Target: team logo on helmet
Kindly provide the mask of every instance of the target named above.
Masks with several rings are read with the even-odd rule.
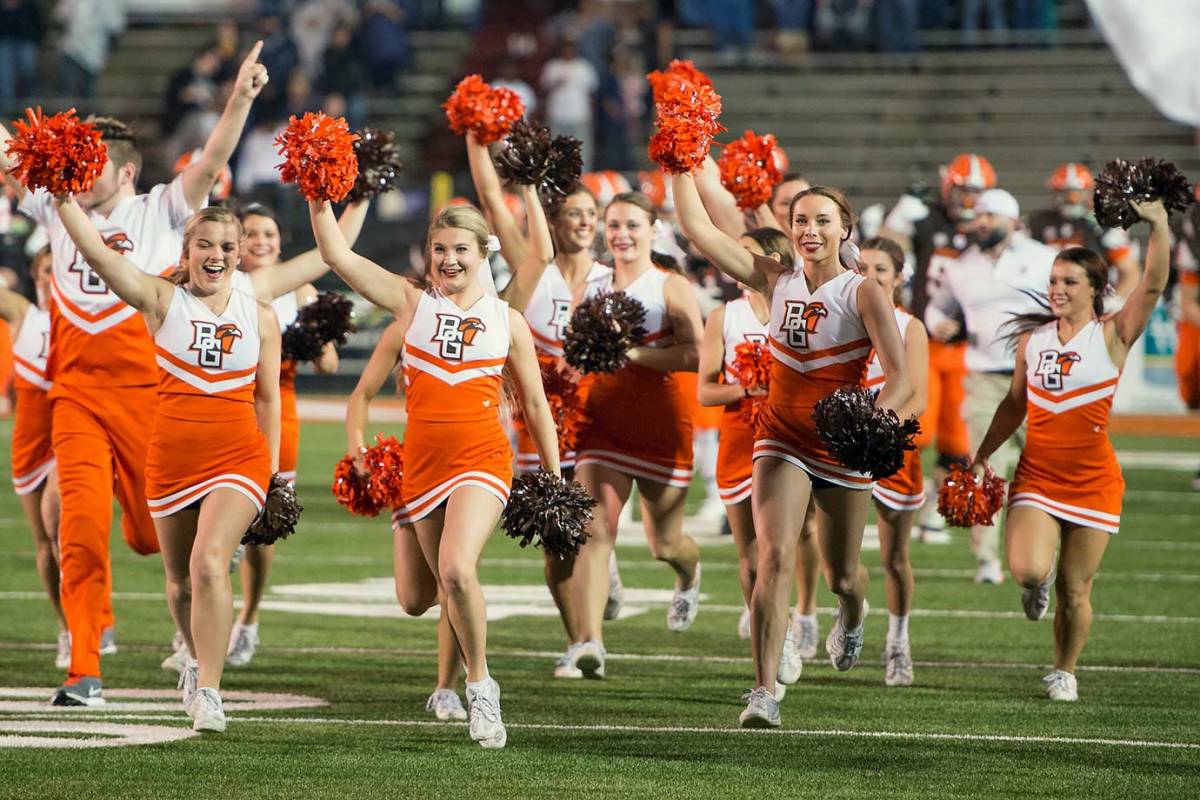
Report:
[[[806,303],[802,301],[786,301],[781,330],[785,337],[786,343],[791,347],[803,349],[809,346],[809,336],[817,332],[820,320],[828,316],[828,311],[824,304],[818,301]]]
[[[1040,352],[1038,365],[1035,374],[1041,377],[1043,388],[1047,390],[1061,390],[1063,386],[1063,378],[1071,374],[1074,364],[1081,361],[1081,356],[1074,352],[1061,352],[1054,350]]]
[[[438,314],[436,332],[431,340],[439,345],[439,356],[449,361],[460,361],[463,356],[464,347],[472,345],[478,334],[487,330],[482,320],[477,317],[461,318],[451,314]]]
[[[188,349],[198,353],[197,359],[199,366],[212,369],[219,369],[223,367],[223,358],[233,352],[234,342],[244,336],[235,323],[218,323],[192,320],[193,340]]]

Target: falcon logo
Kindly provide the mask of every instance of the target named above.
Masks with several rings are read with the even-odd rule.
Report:
[[[432,340],[439,344],[439,356],[449,361],[462,361],[464,347],[469,346],[473,343],[478,333],[486,331],[486,326],[478,317],[462,318],[448,314],[437,314],[437,328]]]
[[[1041,377],[1043,388],[1047,390],[1061,390],[1063,386],[1063,377],[1070,375],[1074,364],[1081,361],[1081,356],[1074,352],[1061,352],[1050,350],[1040,352],[1036,375]]]
[[[81,291],[90,294],[108,294],[108,286],[77,251],[68,268],[68,272],[76,273],[79,277]],[[127,234],[120,231],[103,236],[104,244],[110,249],[122,255],[128,254],[134,250],[134,246]]]
[[[223,358],[232,352],[235,340],[242,338],[242,333],[234,323],[217,324],[212,322],[193,320],[193,341],[188,349],[198,353],[197,359],[199,366],[217,370],[223,367]]]
[[[781,326],[781,331],[785,336],[786,343],[791,347],[804,349],[809,346],[808,336],[816,333],[821,319],[828,316],[828,311],[821,301],[807,303],[799,301],[786,301],[783,320]]]
[[[551,325],[555,328],[557,337],[561,341],[565,336],[565,332],[570,320],[570,300],[558,300],[556,299],[552,301],[553,307],[551,318]]]

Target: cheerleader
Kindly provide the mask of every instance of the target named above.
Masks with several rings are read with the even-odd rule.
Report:
[[[894,315],[882,288],[842,262],[840,251],[852,232],[852,212],[839,190],[816,186],[794,195],[789,213],[791,238],[803,261],[797,268],[749,252],[712,225],[697,198],[690,174],[674,177],[677,209],[685,237],[732,278],[767,295],[771,303],[769,342],[774,356],[768,398],[757,429],[754,456],[752,502],[759,547],[758,573],[752,600],[752,643],[755,655],[756,685],[740,718],[744,727],[772,727],[780,725],[779,704],[772,691],[788,622],[786,604],[796,544],[810,495],[816,496],[820,553],[826,582],[839,599],[840,613],[825,643],[832,665],[841,672],[853,667],[862,651],[868,575],[860,561],[861,539],[869,507],[870,476],[844,468],[825,448],[810,416],[817,401],[835,389],[863,381],[871,347],[878,351],[887,382],[876,404],[906,417],[913,392]]]
[[[502,369],[513,377],[521,411],[535,441],[545,470],[559,474],[558,446],[553,420],[543,392],[533,341],[522,316],[479,287],[480,272],[489,269],[487,258],[488,227],[481,214],[471,207],[452,206],[440,213],[428,231],[430,288],[424,291],[351,250],[335,224],[329,202],[312,201],[310,211],[315,237],[323,259],[353,288],[377,306],[392,310],[399,319],[412,318],[405,340],[408,425],[405,432],[403,499],[429,567],[435,576],[466,665],[470,738],[491,749],[505,746],[506,734],[501,717],[499,686],[489,674],[486,659],[486,607],[477,572],[479,558],[507,500],[512,474],[512,453],[500,420]]]
[[[574,661],[585,677],[603,678],[606,652],[602,641],[602,624],[608,592],[608,567],[620,515],[636,481],[641,499],[644,525],[653,557],[668,564],[676,574],[675,593],[667,615],[668,629],[681,632],[693,624],[698,608],[701,575],[698,545],[682,531],[687,491],[692,475],[692,403],[673,373],[697,370],[701,325],[697,298],[685,276],[656,268],[651,259],[651,242],[655,235],[656,215],[646,195],[631,192],[616,195],[604,212],[604,230],[607,247],[614,257],[614,268],[582,286],[583,298],[621,290],[645,306],[646,343],[628,351],[629,365],[613,374],[595,374],[586,379],[585,425],[579,436],[575,476],[598,502],[588,540],[577,557],[575,576],[581,596],[582,626]]]
[[[146,464],[147,502],[155,524],[167,575],[169,607],[195,661],[190,660],[181,677],[185,706],[197,731],[221,732],[226,726],[219,688],[232,621],[233,607],[228,565],[243,535],[262,508],[272,473],[277,470],[279,429],[279,331],[274,311],[247,293],[233,288],[233,276],[241,256],[242,230],[234,214],[215,206],[194,213],[184,228],[180,267],[169,280],[141,272],[121,254],[110,249],[74,197],[56,197],[59,215],[71,239],[92,268],[123,301],[140,311],[155,342],[159,373],[158,400]]]
[[[911,685],[913,681],[913,665],[908,636],[908,623],[913,591],[913,576],[909,553],[909,543],[915,519],[926,500],[919,449],[906,452],[903,466],[898,472],[876,483],[872,491],[875,504],[881,555],[884,567],[889,624],[885,650],[885,684],[890,687]],[[909,407],[913,414],[923,413],[926,400],[926,381],[928,366],[928,338],[922,323],[903,309],[894,306],[895,319],[904,344],[908,371],[914,387],[914,395]],[[863,274],[877,281],[893,304],[903,284],[904,251],[894,241],[884,238],[874,238],[863,243],[860,259]],[[881,392],[886,381],[877,356],[873,354],[868,364],[866,386]]]
[[[1085,248],[1069,248],[1059,253],[1052,268],[1045,311],[1015,316],[1011,334],[1016,340],[1016,365],[1010,390],[1000,404],[972,463],[977,474],[986,470],[988,459],[1028,416],[1027,441],[1009,491],[1009,508],[1005,526],[1007,560],[1012,577],[1022,586],[1022,602],[1027,618],[1038,621],[1047,613],[1052,583],[1058,600],[1054,621],[1055,669],[1044,678],[1049,699],[1073,702],[1078,699],[1075,666],[1091,629],[1091,585],[1111,537],[1118,532],[1124,487],[1121,469],[1106,431],[1113,397],[1129,351],[1143,332],[1168,280],[1170,240],[1167,213],[1159,200],[1133,207],[1151,227],[1144,273],[1119,312],[1103,317],[1103,303],[1108,287],[1108,263],[1103,256]]]
[[[345,426],[349,453],[355,454],[355,469],[365,478],[367,471],[362,456],[366,449],[365,430],[367,425],[369,404],[378,394],[389,377],[400,370],[406,333],[411,319],[393,321],[384,331],[347,403]],[[426,561],[414,527],[404,507],[392,511],[394,582],[397,599],[406,614],[420,617],[433,606],[441,604],[437,578]],[[464,721],[467,715],[456,689],[462,663],[448,613],[441,613],[437,629],[438,654],[436,687],[426,702],[426,710],[442,721]]]
[[[598,214],[596,199],[581,183],[551,212],[549,224],[534,186],[521,186],[527,211],[528,237],[524,236],[504,198],[499,177],[486,147],[480,144],[473,133],[467,133],[466,142],[471,175],[485,215],[498,236],[503,255],[514,273],[502,296],[511,307],[523,313],[533,338],[542,372],[562,367],[562,341],[570,316],[572,299],[585,283],[598,280],[612,271],[594,260],[592,252]],[[572,577],[575,558],[544,554],[545,581],[557,606],[568,642],[568,650],[557,659],[553,676],[561,678],[582,678],[582,672],[573,664],[582,625]],[[525,425],[518,419],[513,421],[517,432],[517,471],[534,472],[541,466],[536,447]],[[621,609],[622,587],[614,551],[609,563],[609,592],[603,619],[615,619]],[[560,454],[563,471],[574,469],[577,454],[569,449]]]
[[[48,246],[33,257],[31,268],[38,298],[36,306],[17,292],[0,287],[0,317],[13,330],[14,386],[16,397],[11,452],[12,482],[34,539],[37,568],[58,621],[56,668],[64,669],[69,666],[71,654],[69,633],[59,594],[58,544],[57,539],[58,497],[54,455],[51,442],[51,407],[48,395],[51,385],[46,373],[46,363],[49,350],[50,324],[48,306],[52,266],[51,254]]]

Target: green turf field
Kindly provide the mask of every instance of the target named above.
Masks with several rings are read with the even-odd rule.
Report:
[[[540,557],[497,534],[485,553],[481,574],[495,605],[513,613],[489,625],[490,668],[502,687],[508,749],[487,752],[470,742],[464,727],[431,722],[423,707],[434,678],[434,622],[404,618],[390,598],[391,548],[386,522],[351,517],[336,506],[328,491],[329,475],[343,445],[340,426],[309,424],[304,430],[299,496],[307,509],[298,536],[280,546],[256,659],[249,667],[225,671],[229,732],[156,744],[75,750],[0,747],[0,798],[356,798],[803,797],[830,798],[1200,797],[1200,615],[1190,601],[1200,587],[1200,494],[1190,491],[1191,471],[1150,467],[1130,469],[1123,531],[1112,545],[1094,589],[1095,627],[1078,676],[1081,701],[1054,705],[1040,695],[1051,654],[1051,621],[1024,621],[1014,586],[974,587],[973,566],[964,537],[949,546],[913,545],[918,597],[911,629],[917,684],[909,689],[885,689],[881,659],[886,622],[878,551],[868,552],[872,608],[863,663],[839,675],[824,661],[810,663],[783,703],[783,729],[766,733],[738,731],[740,696],[752,684],[748,646],[734,634],[740,603],[732,544],[704,547],[704,601],[696,625],[683,635],[666,632],[664,593],[673,583],[667,568],[651,561],[644,544],[630,542],[618,548],[626,590],[658,590],[632,605],[645,611],[608,625],[609,678],[601,682],[554,681],[553,658],[565,645],[542,584]],[[62,677],[53,667],[54,621],[37,579],[28,534],[11,492],[0,494],[0,741],[20,736],[78,739],[101,732],[112,737],[188,731],[173,691],[160,698],[122,698],[118,690],[174,690],[174,676],[159,669],[172,633],[157,558],[138,558],[114,535],[113,559],[120,652],[103,662],[108,709],[53,709],[44,702]],[[327,705],[283,708],[236,707],[236,692],[285,693],[319,699]],[[1167,438],[1119,441],[1119,447],[1197,454],[1197,442]],[[832,595],[821,593],[822,635],[829,629]],[[57,724],[60,732],[29,730],[31,721]]]

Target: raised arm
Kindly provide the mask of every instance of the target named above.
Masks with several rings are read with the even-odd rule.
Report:
[[[268,302],[285,295],[317,280],[329,271],[330,266],[323,261],[318,248],[313,248],[284,262],[261,268],[250,274],[257,298]],[[369,207],[369,200],[364,199],[347,205],[337,223],[342,232],[348,247],[353,247],[363,227]]]
[[[227,164],[240,138],[252,104],[269,79],[266,67],[256,61],[263,47],[263,41],[257,41],[239,68],[233,90],[221,116],[209,137],[200,157],[194,160],[182,173],[184,195],[190,208],[199,208],[206,204],[210,192],[218,176]]]
[[[20,294],[7,288],[0,287],[0,319],[2,319],[12,327],[14,338],[20,327],[25,315],[31,304],[29,300]]]
[[[1129,295],[1124,305],[1113,318],[1117,343],[1127,350],[1141,336],[1153,311],[1165,289],[1169,274],[1170,234],[1167,213],[1161,201],[1134,205],[1139,215],[1152,226],[1147,248],[1146,261],[1141,279]]]
[[[410,293],[417,291],[406,279],[390,272],[374,262],[355,253],[349,246],[343,233],[334,219],[333,211],[329,201],[314,200],[309,202],[311,223],[321,257],[343,280],[357,292],[375,305],[392,311],[398,316],[403,316],[410,302]]]
[[[153,334],[164,319],[174,288],[170,282],[143,272],[121,254],[109,248],[88,216],[70,195],[56,197],[55,202],[64,227],[80,253],[110,289],[123,301],[144,314]]]
[[[671,274],[664,285],[664,296],[667,314],[673,330],[674,344],[664,347],[640,346],[629,349],[628,354],[629,362],[647,368],[667,372],[696,372],[699,365],[699,343],[702,336],[701,318],[697,300],[690,283],[681,275]]]
[[[378,394],[400,361],[408,325],[405,321],[395,320],[384,331],[347,402],[345,423],[348,451],[358,457],[366,446],[365,432],[369,417],[369,404]]]
[[[510,308],[510,348],[506,367],[513,378],[523,418],[538,451],[543,469],[554,474],[560,474],[559,450],[557,434],[551,410],[545,395],[533,340],[528,325],[522,315],[515,309]]]
[[[487,147],[481,144],[471,131],[465,137],[471,176],[485,216],[500,242],[502,255],[513,271],[512,279],[502,295],[511,307],[523,312],[550,259],[541,259],[537,249],[530,245],[504,201],[501,182]],[[547,229],[544,236],[550,238]],[[546,222],[542,217],[543,228]]]
[[[733,279],[757,290],[767,292],[773,285],[774,279],[787,268],[772,259],[753,255],[737,242],[714,225],[704,207],[691,175],[673,175],[672,182],[676,214],[685,237],[720,270]]]
[[[694,183],[703,205],[712,222],[720,231],[735,239],[746,232],[745,217],[734,198],[720,182],[719,168],[711,156],[707,156],[699,171],[694,173]]]
[[[876,400],[876,407],[884,409],[892,409],[902,420],[917,412],[913,407],[914,389],[904,345],[901,339],[893,310],[882,288],[877,282],[869,279],[863,281],[858,288],[857,297],[860,314],[878,358],[887,382]]]
[[[1009,392],[1005,394],[995,412],[986,434],[974,456],[972,467],[977,473],[982,472],[992,454],[1012,436],[1024,421],[1027,411],[1025,348],[1028,338],[1027,334],[1019,338],[1016,348],[1016,358],[1013,376]]]
[[[258,305],[259,318],[260,351],[254,391],[255,412],[258,426],[266,438],[270,455],[272,475],[279,470],[279,459],[281,420],[281,404],[279,382],[281,351],[281,338],[277,317],[270,305],[260,301]]]
[[[721,381],[725,358],[723,328],[726,309],[723,305],[711,312],[705,323],[703,337],[699,350],[699,358],[697,398],[700,405],[708,407],[729,405],[746,396],[747,392],[743,387],[735,383],[725,383]]]

